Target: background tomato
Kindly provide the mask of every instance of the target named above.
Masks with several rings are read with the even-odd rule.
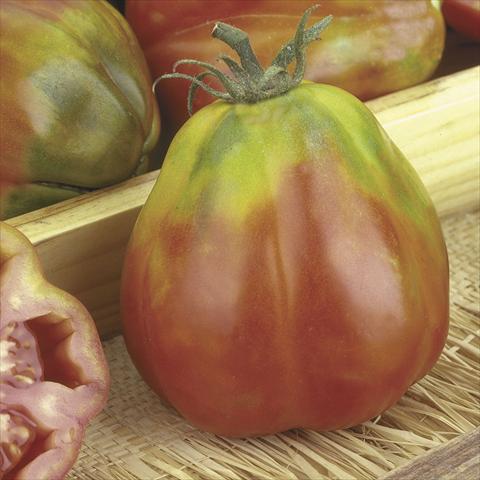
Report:
[[[79,451],[87,423],[102,409],[106,401],[109,384],[108,369],[93,320],[78,300],[48,283],[43,276],[40,264],[32,245],[22,234],[7,224],[0,222],[0,414],[0,477],[5,480],[38,479],[61,480],[73,464]]]
[[[459,32],[475,40],[480,40],[480,0],[443,0],[441,9],[447,24]]]
[[[316,20],[329,14],[334,14],[334,21],[322,35],[322,39],[310,46],[305,78],[342,87],[364,100],[419,83],[430,76],[440,61],[444,43],[444,24],[440,13],[429,0],[398,1],[394,0],[328,0],[321,3],[313,15]],[[193,1],[145,0],[126,0],[126,16],[141,43],[154,78],[171,71],[173,63],[182,58],[193,58],[215,64],[220,69],[223,63],[214,61],[226,49],[218,42],[208,40],[215,20],[222,20],[248,32],[254,49],[263,65],[268,66],[282,45],[292,38],[300,14],[313,3],[308,0],[287,1],[275,0],[235,1],[197,0]],[[185,105],[188,87],[185,81],[163,81],[157,91],[167,138],[183,124],[187,117]],[[199,93],[195,105],[197,109],[213,100],[207,94]],[[199,72],[195,67],[187,67],[189,73]]]
[[[149,153],[156,143],[159,131],[158,107],[151,91],[151,79],[141,50],[125,19],[104,0],[2,0],[0,4],[1,31],[0,36],[0,217],[8,217],[123,180],[147,168]]]

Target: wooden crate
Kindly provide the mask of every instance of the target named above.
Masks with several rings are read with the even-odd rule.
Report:
[[[98,191],[11,219],[7,222],[23,231],[36,247],[50,281],[77,296],[91,312],[104,339],[119,333],[118,312],[119,280],[124,250],[137,215],[152,188],[158,173],[154,171],[109,188]],[[480,66],[470,69],[374,100],[367,103],[391,137],[415,167],[431,195],[440,217],[477,208],[480,200],[479,171],[479,96]]]
[[[119,334],[119,282],[124,251],[134,222],[154,183],[159,172],[151,172],[118,185],[8,220],[8,223],[20,229],[35,245],[50,281],[75,295],[87,306],[95,320],[102,338],[109,339]],[[480,67],[474,67],[367,103],[392,138],[416,168],[432,197],[437,210],[442,218],[478,209],[480,205]],[[468,479],[479,473],[478,454],[479,431],[477,427],[473,432],[451,441],[437,449],[433,449],[401,469],[392,471],[386,478],[398,479],[453,478]],[[100,477],[100,469],[92,476],[74,476],[70,478],[122,478],[118,476]],[[91,450],[87,438],[87,452]],[[130,478],[142,478],[131,474]]]

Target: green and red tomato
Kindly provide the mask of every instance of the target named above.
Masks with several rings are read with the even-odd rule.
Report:
[[[415,171],[361,100],[335,86],[305,82],[278,96],[247,104],[219,100],[199,110],[183,125],[171,144],[156,183],[136,223],[126,253],[122,284],[122,317],[127,348],[137,368],[154,391],[168,400],[186,419],[204,430],[227,436],[245,436],[269,434],[297,427],[325,430],[345,428],[375,417],[398,401],[411,384],[423,377],[432,367],[442,351],[448,331],[449,293],[448,259],[440,224],[432,202]]]
[[[138,42],[124,18],[104,0],[2,0],[0,4],[1,31],[0,36],[0,218],[11,217],[95,189],[119,182],[147,169],[149,155],[156,143],[159,132],[159,112],[151,87],[151,78]]]

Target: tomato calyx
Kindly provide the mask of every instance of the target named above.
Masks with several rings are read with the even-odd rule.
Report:
[[[182,59],[173,64],[173,73],[165,74],[157,78],[153,85],[153,91],[160,80],[177,78],[191,80],[187,102],[188,111],[191,116],[193,112],[193,102],[197,89],[201,88],[213,96],[231,103],[254,103],[284,94],[299,84],[303,80],[305,69],[305,49],[312,41],[320,39],[319,34],[331,23],[333,15],[328,15],[305,31],[306,24],[310,15],[319,6],[315,5],[306,10],[299,22],[294,38],[281,48],[269,67],[264,70],[260,64],[251,46],[248,34],[242,30],[231,25],[221,22],[216,22],[211,37],[221,40],[236,52],[240,60],[240,64],[226,55],[220,55],[219,60],[223,61],[231,72],[232,76],[226,75],[211,64],[193,59]],[[202,67],[204,71],[195,76],[176,71],[178,66],[187,64]],[[214,89],[202,80],[209,75],[218,79],[224,88],[225,92]],[[288,66],[295,60],[295,68],[291,74],[288,70]]]

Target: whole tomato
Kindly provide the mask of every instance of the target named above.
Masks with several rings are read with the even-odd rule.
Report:
[[[415,171],[362,102],[344,90],[328,85],[301,81],[304,45],[301,24],[294,43],[284,52],[286,58],[293,47],[297,65],[290,81],[283,60],[262,73],[251,54],[244,56],[238,82],[231,96],[200,109],[179,131],[172,142],[157,181],[137,221],[127,249],[122,280],[122,314],[126,344],[136,366],[150,386],[190,421],[202,429],[230,437],[269,434],[296,427],[324,430],[348,427],[376,416],[395,403],[410,385],[426,374],[440,355],[448,330],[449,293],[448,260],[440,224],[431,201]],[[230,40],[240,38],[242,33],[223,24],[214,29]]]
[[[364,100],[420,83],[431,75],[440,61],[444,46],[445,28],[441,14],[430,0],[328,0],[321,2],[314,16],[317,20],[331,13],[335,17],[321,41],[311,46],[305,74],[305,79],[331,84],[345,89]],[[293,37],[299,15],[313,3],[309,0],[218,0],[126,0],[126,17],[135,32],[144,51],[153,76],[157,77],[170,71],[177,59],[192,58],[212,63],[226,50],[219,42],[207,41],[216,20],[222,20],[249,32],[252,45],[262,65],[269,64],[279,48]],[[164,84],[157,92],[164,121],[164,133],[166,137],[178,130],[188,117],[184,105],[188,87],[185,82],[171,81]],[[211,102],[211,98],[205,94],[198,94],[195,104],[197,109]],[[189,73],[199,73],[199,68],[189,67]],[[215,79],[206,78],[213,86],[219,86]],[[221,61],[214,65],[226,72]]]
[[[0,221],[0,477],[4,480],[62,480],[77,458],[87,423],[105,406],[109,386],[109,372],[93,320],[78,300],[48,283],[43,276],[39,261],[31,244],[19,231]]]
[[[149,153],[157,142],[159,131],[158,107],[151,90],[151,80],[143,54],[128,24],[116,10],[103,0],[1,0],[0,5],[1,34],[0,40],[0,218],[8,218],[85,192],[121,181],[147,168]]]
[[[445,19],[446,23],[457,31],[475,40],[480,40],[480,0],[443,0],[441,9]]]

